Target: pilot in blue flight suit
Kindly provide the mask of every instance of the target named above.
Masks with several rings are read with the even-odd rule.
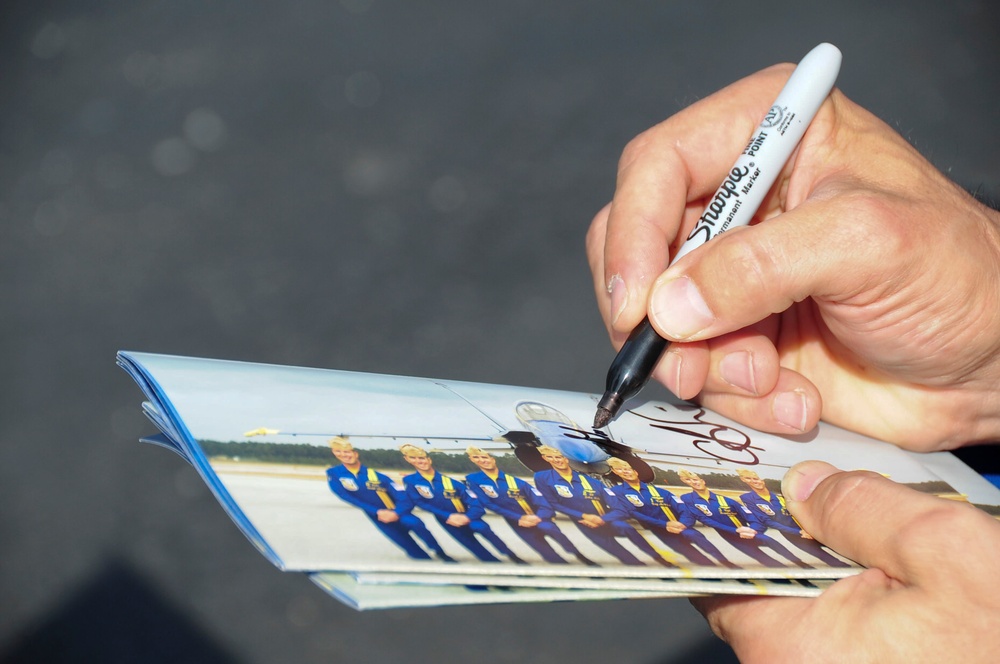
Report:
[[[717,547],[708,540],[705,535],[693,527],[696,519],[687,506],[676,496],[668,490],[640,481],[637,471],[625,460],[613,457],[607,461],[613,472],[624,481],[611,489],[614,496],[608,500],[611,510],[606,517],[615,520],[634,519],[670,548],[695,564],[711,566],[718,564],[732,568],[739,566],[728,560]]]
[[[696,474],[682,468],[678,473],[682,482],[689,486],[694,490],[682,496],[682,501],[692,509],[692,513],[705,525],[713,528],[722,538],[739,551],[766,567],[784,567],[785,565],[764,553],[761,548],[765,546],[800,567],[807,568],[812,567],[799,559],[782,545],[765,534],[758,532],[749,525],[751,517],[749,509],[734,498],[727,498],[709,490],[704,480]]]
[[[473,492],[468,491],[464,483],[437,472],[430,457],[423,449],[411,444],[399,447],[406,461],[414,467],[417,472],[404,476],[403,480],[410,503],[432,513],[441,525],[452,537],[482,562],[501,562],[475,538],[480,535],[513,562],[520,564],[526,563],[513,553],[482,518],[485,511]]]
[[[782,496],[769,490],[762,478],[753,470],[742,468],[736,471],[743,482],[753,490],[740,496],[740,501],[750,510],[751,525],[757,532],[764,532],[768,527],[780,531],[788,542],[833,567],[850,567],[849,564],[837,558],[823,548],[821,544],[804,531],[787,510]]]
[[[545,539],[550,538],[581,562],[593,566],[597,564],[584,556],[552,520],[555,513],[541,493],[526,481],[499,470],[495,458],[487,452],[477,447],[471,446],[466,449],[470,460],[482,470],[466,475],[468,486],[477,496],[483,506],[503,517],[514,532],[547,562],[561,564],[567,563]]]
[[[332,453],[343,464],[327,469],[328,485],[335,495],[352,506],[359,508],[384,535],[401,548],[410,557],[416,559],[430,559],[430,555],[414,540],[414,535],[418,538],[443,561],[454,562],[446,553],[420,518],[409,513],[408,502],[404,494],[396,489],[390,478],[361,464],[358,453],[347,439],[339,436],[329,440]],[[403,503],[403,514],[396,508],[399,502]]]
[[[577,472],[571,468],[568,459],[558,450],[546,444],[537,448],[542,457],[551,465],[552,469],[534,473],[535,485],[553,508],[571,518],[581,532],[599,547],[626,565],[644,565],[641,561],[617,541],[615,537],[625,537],[658,564],[668,567],[675,566],[658,554],[645,538],[626,521],[606,519],[609,510],[606,499],[614,494],[600,482]]]

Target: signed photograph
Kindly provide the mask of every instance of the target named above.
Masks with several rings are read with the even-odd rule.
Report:
[[[638,401],[601,429],[590,427],[598,396],[563,391],[122,352],[118,360],[148,395],[143,410],[163,433],[145,440],[171,448],[193,464],[238,526],[263,554],[284,570],[463,575],[483,583],[485,577],[559,577],[557,585],[572,586],[574,578],[727,579],[743,593],[748,579],[777,579],[782,593],[815,594],[816,587],[799,581],[836,579],[861,569],[805,532],[787,511],[779,482],[786,469],[802,459],[819,458],[846,468],[865,458],[865,467],[926,492],[958,500],[970,500],[959,472],[945,480],[919,457],[879,442],[826,425],[810,436],[793,438],[759,433],[686,402]],[[694,585],[677,589],[678,593],[698,593]],[[768,595],[769,586],[761,583],[753,591]]]

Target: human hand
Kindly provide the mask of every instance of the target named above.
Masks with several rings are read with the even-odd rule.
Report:
[[[687,526],[682,523],[678,521],[668,521],[666,524],[666,530],[673,534],[677,534],[686,530]]]
[[[782,491],[791,514],[820,541],[870,569],[836,582],[817,598],[709,597],[691,600],[706,617],[715,633],[730,644],[742,663],[795,661],[834,662],[995,661],[1000,639],[996,624],[1000,611],[1000,522],[971,505],[922,494],[871,472],[841,472],[824,462],[810,461],[793,466],[785,476]]]
[[[460,527],[468,525],[471,521],[469,517],[461,513],[453,513],[444,521],[449,525],[455,527]]]
[[[393,510],[383,509],[377,511],[376,516],[378,520],[383,523],[391,523],[395,522],[399,520],[399,515]]]
[[[596,528],[603,526],[605,522],[600,516],[593,514],[583,514],[581,519],[578,522],[587,527]]]
[[[736,529],[737,534],[743,539],[752,539],[756,536],[757,532],[749,527],[743,526]]]
[[[541,518],[536,515],[525,514],[520,517],[517,524],[521,527],[535,527],[541,522]]]
[[[729,231],[667,269],[668,255],[682,243],[791,72],[791,65],[778,65],[748,77],[695,104],[635,138],[622,154],[614,200],[595,217],[586,241],[600,309],[616,347],[646,314],[659,333],[673,341],[654,375],[682,399],[697,398],[702,404],[759,430],[798,434],[812,429],[820,418],[916,450],[945,449],[1000,437],[1000,215],[982,205],[941,174],[887,125],[834,89],[758,212],[758,224]]]

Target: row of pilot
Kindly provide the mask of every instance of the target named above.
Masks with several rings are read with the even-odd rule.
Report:
[[[628,461],[613,457],[607,463],[622,482],[611,487],[571,468],[568,459],[556,448],[543,444],[537,450],[552,469],[535,472],[533,484],[500,470],[493,455],[475,446],[466,450],[471,462],[481,469],[460,480],[436,471],[428,452],[410,443],[399,448],[404,458],[416,471],[403,477],[399,488],[385,475],[363,465],[358,452],[346,438],[334,436],[329,445],[340,464],[327,470],[330,489],[340,498],[363,511],[380,531],[413,559],[431,559],[428,550],[445,562],[453,561],[420,518],[412,512],[418,508],[430,513],[453,539],[482,562],[500,562],[480,538],[514,563],[525,564],[483,519],[486,509],[501,516],[518,536],[545,561],[560,565],[568,561],[553,548],[553,543],[583,564],[594,565],[552,520],[557,512],[571,519],[587,539],[625,565],[647,565],[619,541],[626,540],[656,564],[675,568],[676,558],[660,553],[643,534],[648,534],[691,564],[737,568],[695,525],[699,523],[714,530],[727,543],[762,566],[783,567],[788,564],[768,555],[764,548],[799,567],[811,567],[765,531],[772,528],[792,545],[830,566],[849,566],[804,532],[787,511],[782,495],[770,491],[754,470],[740,469],[737,473],[750,490],[735,500],[709,490],[702,478],[687,469],[679,470],[680,479],[693,490],[681,496],[642,480]],[[641,532],[631,524],[641,524]]]

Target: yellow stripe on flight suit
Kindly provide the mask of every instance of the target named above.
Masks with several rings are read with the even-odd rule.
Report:
[[[592,499],[591,501],[595,508],[596,512],[599,516],[603,516],[605,513],[603,506],[599,499]],[[580,479],[582,488],[586,491],[590,491],[596,495],[596,493],[591,489],[590,485],[582,474],[578,474]]]
[[[643,536],[660,556],[683,570],[685,578],[694,578],[693,572],[673,553],[659,546],[650,538]],[[655,487],[651,484],[646,484],[651,496],[661,501],[660,507],[663,512],[669,521],[678,521],[670,508],[666,504]]]
[[[391,510],[395,508],[394,502],[380,481],[379,481],[375,471],[369,468],[367,472],[369,488],[374,488],[378,496],[386,508]]]
[[[744,525],[735,514],[731,513],[727,515],[733,523],[737,528],[743,527]],[[719,494],[715,494],[719,503],[720,507],[724,509],[728,509],[728,504],[726,501],[725,497]]]
[[[534,512],[528,502],[523,496],[517,486],[514,477],[509,474],[506,474],[506,481],[508,488],[508,497],[514,497],[519,505],[527,515],[533,515]]]
[[[454,485],[451,478],[442,474],[442,484],[446,493],[451,492],[449,493],[455,494]],[[465,513],[465,506],[459,497],[455,496],[450,498],[450,499],[455,507],[457,513]]]
[[[654,497],[660,500],[661,504],[660,507],[663,512],[670,521],[678,521],[671,509],[667,506],[666,501],[662,499],[656,488],[651,484],[647,484],[650,494]]]

